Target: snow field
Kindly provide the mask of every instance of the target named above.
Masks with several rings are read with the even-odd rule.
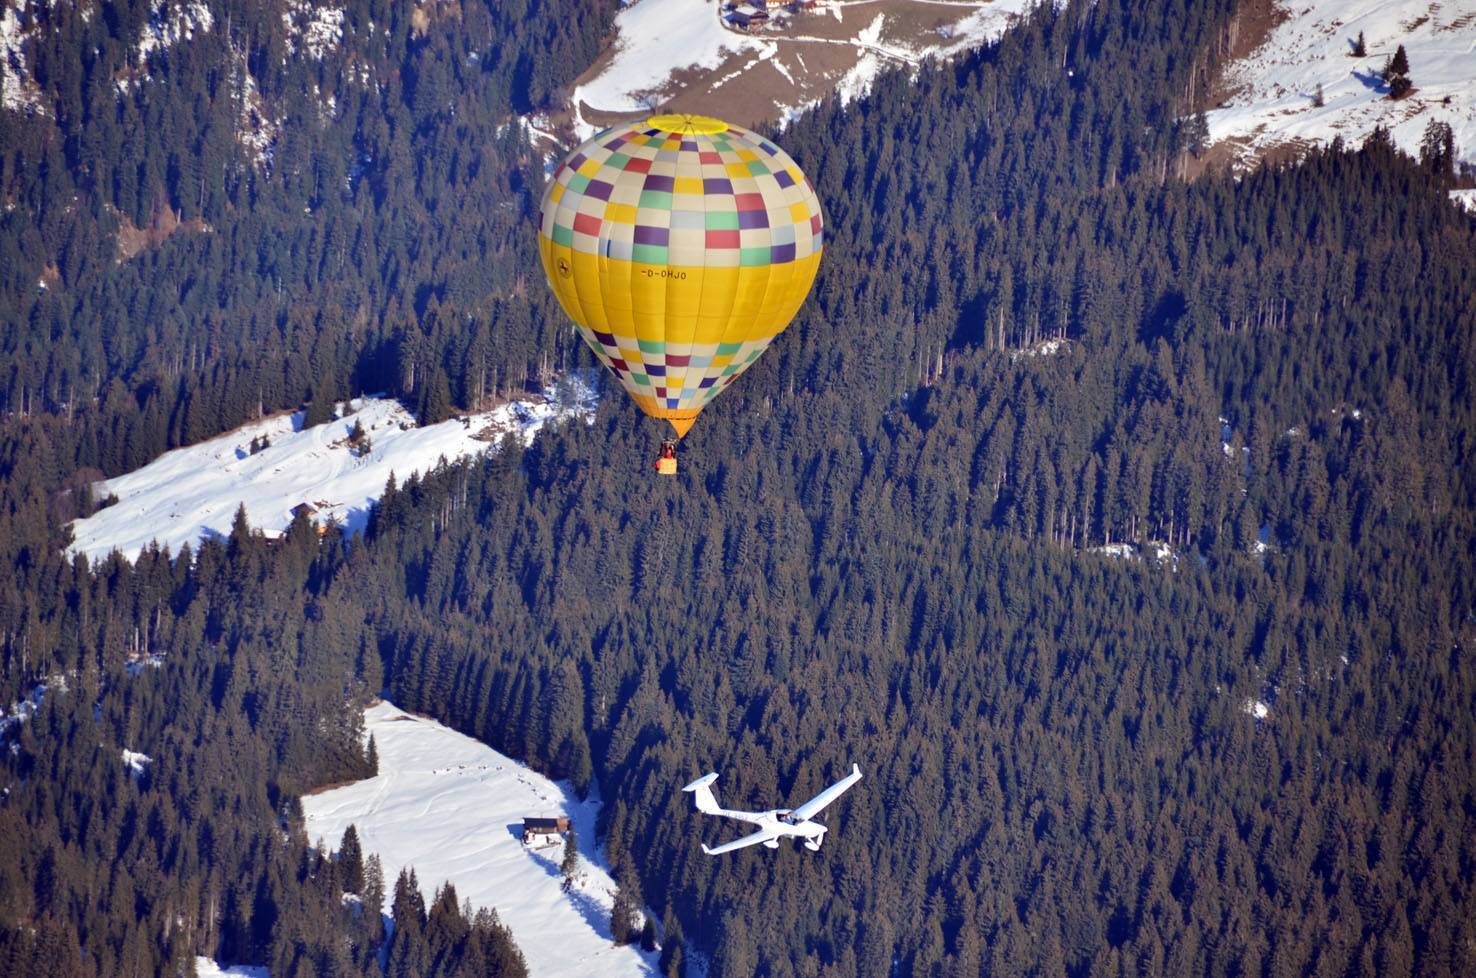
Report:
[[[354,399],[343,417],[323,425],[304,429],[302,412],[266,419],[198,444],[168,452],[139,470],[101,483],[96,492],[116,495],[120,501],[72,524],[74,541],[68,551],[99,562],[116,549],[131,561],[153,540],[175,551],[206,536],[228,536],[237,506],[244,503],[250,524],[271,534],[283,532],[291,523],[293,507],[305,503],[315,508],[314,521],[334,520],[351,533],[362,530],[392,471],[401,485],[413,473],[430,471],[443,457],[448,463],[494,448],[504,433],[515,433],[527,443],[549,421],[589,415],[595,400],[588,378],[571,378],[568,402],[560,405],[557,395],[508,403],[486,412],[421,427],[398,401],[381,397]],[[371,448],[361,454],[347,439],[356,421],[363,426]],[[264,436],[271,446],[251,455],[250,442]]]
[[[664,105],[666,98],[693,90],[715,90],[769,62],[790,86],[778,95],[768,116],[788,124],[818,101],[816,86],[837,91],[846,102],[866,94],[880,71],[889,66],[917,65],[926,56],[948,57],[998,37],[1033,0],[993,0],[989,3],[948,0],[829,0],[824,10],[789,18],[786,27],[747,34],[724,25],[722,0],[633,0],[616,17],[613,55],[597,75],[575,88],[570,97],[578,138],[588,139],[597,129],[582,118],[581,106],[600,112],[632,114]],[[803,54],[819,45],[851,48],[855,63],[834,75],[809,70]],[[922,36],[914,36],[914,28],[898,27],[899,14],[922,9],[958,19]],[[828,36],[812,36],[817,16],[828,12],[835,22],[854,25],[854,33],[821,31]],[[720,78],[713,75],[734,55],[751,54],[739,68]],[[902,31],[907,40],[888,40],[888,28]],[[788,16],[776,2],[769,12],[779,18]],[[680,91],[673,81],[678,72],[686,77]]]
[[[1277,6],[1287,17],[1256,51],[1230,68],[1224,80],[1238,92],[1221,107],[1206,114],[1211,142],[1241,141],[1241,162],[1249,164],[1268,148],[1287,143],[1327,144],[1339,135],[1356,147],[1379,125],[1388,129],[1395,144],[1416,156],[1427,124],[1433,119],[1451,125],[1459,158],[1476,161],[1476,0],[1278,0]],[[1378,74],[1400,44],[1406,47],[1414,93],[1392,102]],[[1352,42],[1363,32],[1367,56],[1352,58]],[[1320,84],[1324,105],[1313,104]]]
[[[553,782],[479,742],[428,719],[411,715],[385,701],[366,710],[366,731],[375,737],[380,772],[376,777],[302,798],[309,838],[334,848],[350,823],[356,825],[365,853],[378,853],[385,871],[387,912],[399,871],[413,866],[428,902],[436,888],[449,881],[472,906],[494,908],[526,958],[532,978],[571,978],[655,975],[655,955],[644,955],[636,945],[613,946],[608,920],[615,886],[604,865],[588,856],[594,842],[597,801],[579,802],[567,784]],[[582,850],[580,872],[572,892],[564,893],[558,869],[563,845],[526,848],[519,839],[524,816],[570,816]]]
[[[615,57],[596,78],[576,88],[570,97],[577,114],[581,102],[601,110],[616,112],[637,112],[650,107],[641,96],[665,87],[673,73],[685,68],[717,69],[731,52],[758,51],[772,45],[725,29],[718,19],[714,0],[638,0],[626,6],[616,17]],[[593,128],[580,134],[581,140],[593,134]]]
[[[269,978],[269,971],[266,967],[240,965],[229,967],[223,967],[210,958],[198,955],[195,959],[195,965],[197,978]]]

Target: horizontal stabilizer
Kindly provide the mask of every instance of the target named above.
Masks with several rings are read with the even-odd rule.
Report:
[[[698,779],[683,788],[683,792],[693,792],[696,809],[700,812],[707,814],[718,814],[722,812],[711,786],[717,780],[718,774],[714,771]]]
[[[709,785],[716,781],[718,777],[718,772],[712,772],[694,781],[683,788],[683,792],[693,792],[701,788]]]

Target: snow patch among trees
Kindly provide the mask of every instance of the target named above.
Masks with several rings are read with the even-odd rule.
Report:
[[[66,679],[64,675],[58,674],[36,685],[19,700],[15,701],[7,708],[0,708],[0,737],[5,736],[20,724],[30,719],[40,707],[51,683],[58,683],[61,690],[66,690]]]
[[[270,978],[269,971],[266,967],[242,965],[226,967],[220,965],[212,959],[198,955],[195,959],[195,969],[197,978]]]
[[[287,42],[289,51],[294,53],[300,49],[313,59],[320,60],[340,46],[343,34],[344,8],[331,6],[320,7],[304,0],[290,0],[281,18],[287,30]]]
[[[44,113],[39,89],[31,75],[24,47],[36,31],[34,21],[23,23],[27,5],[26,0],[20,0],[12,5],[8,3],[0,18],[0,108],[9,110]]]
[[[393,881],[404,867],[413,867],[427,896],[448,881],[473,907],[494,909],[524,955],[533,978],[581,978],[585,976],[655,976],[655,954],[643,954],[636,945],[614,946],[609,926],[616,885],[600,859],[587,856],[593,848],[598,801],[578,801],[570,785],[550,780],[483,744],[427,718],[409,714],[385,701],[365,711],[366,734],[374,737],[379,764],[377,777],[302,798],[308,838],[335,844],[350,824],[355,825],[365,854],[378,853],[384,868],[387,905],[393,896]],[[583,850],[573,887],[566,893],[559,870],[562,847],[528,848],[520,840],[523,817],[569,815]]]
[[[198,1],[186,4],[170,4],[165,0],[157,0],[151,5],[149,19],[142,32],[138,44],[138,55],[141,63],[150,59],[154,54],[166,50],[179,42],[193,39],[196,33],[208,33],[214,25],[214,18],[208,6]]]
[[[153,764],[153,759],[150,755],[124,748],[121,753],[123,763],[127,766],[135,777],[141,776],[149,765]]]
[[[175,551],[204,537],[228,535],[238,506],[244,505],[251,527],[278,534],[291,525],[296,507],[306,506],[317,524],[332,521],[352,534],[363,529],[392,472],[401,482],[444,461],[451,462],[492,449],[506,433],[528,442],[549,421],[590,416],[596,399],[590,381],[577,378],[541,396],[507,403],[486,411],[422,427],[397,400],[372,396],[348,402],[346,415],[326,424],[305,428],[305,411],[270,418],[198,444],[171,451],[136,471],[95,485],[98,497],[116,496],[118,501],[72,524],[73,542],[68,551],[99,562],[116,549],[131,561],[153,540]],[[365,437],[356,444],[352,437],[356,424]]]

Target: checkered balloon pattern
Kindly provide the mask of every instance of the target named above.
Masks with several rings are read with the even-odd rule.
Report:
[[[822,251],[823,219],[813,188],[793,160],[769,140],[745,129],[703,116],[670,115],[608,129],[579,147],[559,166],[543,197],[539,243],[544,269],[561,304],[592,349],[647,415],[667,419],[683,435],[698,412],[753,362],[794,317],[813,283]]]

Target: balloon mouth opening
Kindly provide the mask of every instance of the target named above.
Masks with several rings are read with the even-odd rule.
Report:
[[[668,422],[676,432],[678,439],[683,438],[691,428],[695,422],[696,418],[668,418]]]
[[[709,116],[689,114],[663,114],[650,117],[647,121],[648,126],[662,131],[681,134],[694,134],[713,135],[727,132],[730,127],[726,122]]]

